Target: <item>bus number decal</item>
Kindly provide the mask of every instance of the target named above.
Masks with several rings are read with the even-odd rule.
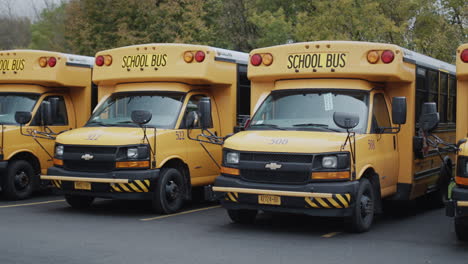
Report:
[[[375,140],[368,140],[368,144],[369,150],[375,150]]]
[[[133,55],[123,56],[122,61],[122,68],[134,68],[155,67],[161,67],[166,66],[167,62],[167,54],[140,54],[138,55]]]
[[[183,140],[185,139],[184,132],[185,131],[176,131],[176,140]]]
[[[267,144],[273,145],[271,144],[283,145],[288,144],[288,139],[284,139],[281,138],[277,139],[270,139],[270,142]]]

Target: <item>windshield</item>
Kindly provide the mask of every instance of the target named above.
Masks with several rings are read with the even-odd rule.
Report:
[[[0,93],[0,124],[17,124],[15,120],[15,112],[20,111],[31,112],[35,104],[39,97],[39,94],[11,93]]]
[[[305,130],[335,132],[344,132],[345,130],[336,126],[333,120],[333,112],[339,112],[356,113],[359,117],[359,124],[352,130],[359,133],[365,133],[366,129],[368,110],[368,93],[361,91],[311,91],[276,91],[271,93],[263,103],[253,117],[250,125],[250,129],[288,130]]]
[[[86,126],[138,126],[132,122],[131,115],[132,111],[139,110],[145,110],[152,113],[152,120],[146,125],[151,127],[164,128],[173,128],[177,120],[181,107],[183,103],[184,93],[166,93],[158,92],[150,93],[147,92],[143,93],[119,93],[111,95],[103,104],[98,107],[91,117]]]

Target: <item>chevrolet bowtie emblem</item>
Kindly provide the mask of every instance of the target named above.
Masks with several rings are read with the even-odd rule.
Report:
[[[81,156],[81,159],[88,161],[89,160],[91,160],[95,157],[93,155],[89,154],[85,154]]]
[[[272,170],[280,169],[282,166],[283,165],[279,164],[272,162],[274,163],[269,163],[265,165],[265,168],[268,168]]]

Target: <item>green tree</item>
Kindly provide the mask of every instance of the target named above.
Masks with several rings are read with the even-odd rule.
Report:
[[[35,23],[31,25],[31,36],[32,34],[31,42],[28,48],[35,49],[55,51],[65,52],[69,50],[69,48],[65,39],[65,8],[66,4],[63,3],[57,6],[51,6],[45,9],[41,12],[39,16],[39,20]]]

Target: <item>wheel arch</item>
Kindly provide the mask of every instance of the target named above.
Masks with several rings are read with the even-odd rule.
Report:
[[[9,164],[12,161],[19,160],[23,160],[27,161],[32,165],[34,170],[36,174],[40,174],[41,172],[41,167],[39,159],[31,152],[30,151],[26,151],[22,150],[24,151],[19,151],[11,155],[8,160]]]
[[[191,181],[190,172],[188,166],[181,158],[177,157],[167,158],[162,164],[161,169],[168,168],[173,168],[179,170],[182,174],[184,178],[185,187],[186,191],[185,193],[186,195],[185,199],[190,199],[191,195]]]

